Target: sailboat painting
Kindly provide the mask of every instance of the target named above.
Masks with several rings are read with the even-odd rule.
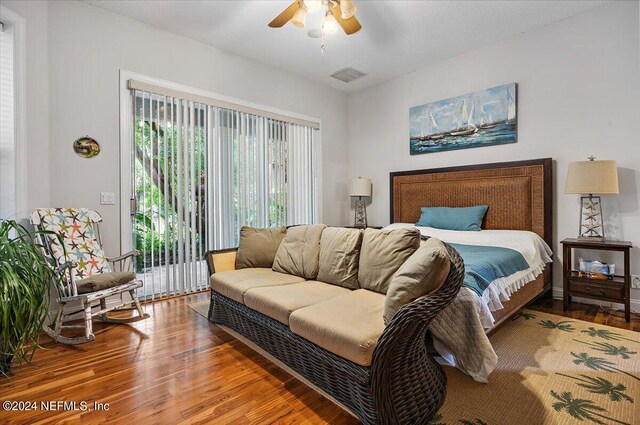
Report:
[[[516,83],[511,83],[460,96],[410,108],[410,154],[412,155],[478,147],[516,143],[517,139],[516,96]]]

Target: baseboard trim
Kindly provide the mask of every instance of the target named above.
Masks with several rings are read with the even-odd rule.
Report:
[[[624,310],[624,305],[622,304],[605,301],[601,301],[573,296],[571,301],[574,301],[586,304],[601,306],[620,310]],[[631,310],[634,312],[640,312],[640,300],[632,299],[631,298],[630,303]],[[559,288],[553,288],[553,299],[563,299],[563,289]]]

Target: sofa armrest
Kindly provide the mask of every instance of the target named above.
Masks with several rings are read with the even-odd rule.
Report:
[[[394,316],[383,332],[373,353],[371,389],[378,403],[377,408],[380,423],[391,423],[393,419],[405,415],[409,417],[429,417],[435,414],[444,401],[446,390],[446,375],[436,361],[426,351],[426,333],[432,319],[441,311],[450,304],[458,293],[464,279],[464,262],[456,250],[445,243],[452,261],[452,266],[444,285],[432,294],[421,297],[403,306]],[[415,393],[425,397],[417,412],[418,404],[413,403]]]
[[[214,250],[208,251],[206,255],[207,264],[210,276],[217,272],[231,271],[235,270],[235,264],[237,252],[238,248],[229,248],[231,249]]]

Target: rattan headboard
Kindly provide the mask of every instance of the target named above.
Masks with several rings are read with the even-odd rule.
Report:
[[[481,205],[489,205],[483,226],[487,229],[505,229],[533,231],[545,239],[548,245],[552,246],[552,158],[434,169],[394,172],[390,173],[390,188],[391,222],[416,223],[420,216],[420,208],[426,206],[435,206],[458,207]]]

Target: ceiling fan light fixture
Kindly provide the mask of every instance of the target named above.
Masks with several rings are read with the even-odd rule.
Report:
[[[310,29],[312,30],[308,30],[307,35],[311,38],[321,38],[323,34],[321,29]]]
[[[307,27],[307,19],[309,12],[320,11],[325,12],[320,17],[322,20],[320,28],[317,28],[315,24],[311,24],[311,29],[306,33],[313,38],[323,38],[323,36],[336,33],[340,27],[346,35],[352,35],[363,28],[355,16],[357,9],[351,0],[294,0],[291,4],[272,20],[267,26],[271,28],[280,28],[289,22],[298,27],[303,28]],[[324,55],[325,49],[324,40],[322,42],[321,51]]]
[[[300,28],[304,28],[307,15],[307,9],[304,3],[305,2],[302,2],[299,9],[296,11],[293,17],[290,22],[294,25]]]
[[[324,16],[322,28],[323,33],[333,33],[337,32],[338,28],[338,24],[334,16],[332,10],[328,9]]]
[[[304,0],[304,2],[303,2],[305,6],[309,12],[314,12],[322,8],[323,4],[323,0]]]
[[[353,4],[351,0],[342,0],[340,1],[340,5],[341,15],[342,19],[349,19],[353,17],[356,13],[357,11],[357,7]]]

